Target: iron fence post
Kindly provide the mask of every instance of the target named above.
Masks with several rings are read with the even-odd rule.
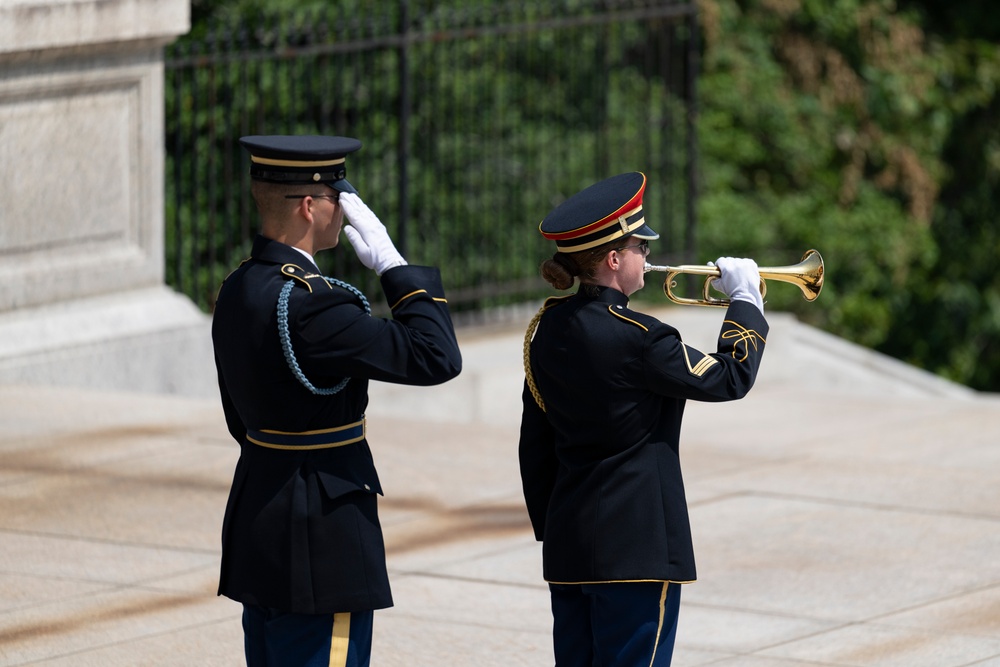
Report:
[[[687,198],[687,217],[686,244],[687,262],[697,262],[697,240],[696,236],[697,218],[698,174],[697,131],[697,120],[698,112],[696,83],[699,65],[699,32],[697,3],[692,3],[688,17],[689,33],[687,37],[687,74],[686,78],[687,112],[686,117],[687,151],[688,155],[686,177],[688,191]]]
[[[399,220],[398,241],[401,254],[406,258],[409,248],[409,173],[408,175],[410,102],[409,57],[409,0],[400,0],[400,30],[399,67],[400,107],[398,153],[398,165],[400,176],[398,180],[399,194]]]

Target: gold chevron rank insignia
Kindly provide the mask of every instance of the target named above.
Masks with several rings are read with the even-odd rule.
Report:
[[[702,377],[707,370],[719,362],[714,358],[708,355],[702,355],[699,361],[692,364],[691,353],[703,354],[694,348],[689,348],[686,344],[681,343],[684,354],[685,361],[689,372],[696,377]]]

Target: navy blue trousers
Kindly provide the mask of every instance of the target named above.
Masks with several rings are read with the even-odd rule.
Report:
[[[676,633],[680,599],[681,584],[662,582],[623,582],[591,584],[550,584],[553,619],[553,639],[556,667],[670,667]]]
[[[368,667],[370,663],[373,617],[373,611],[330,614],[303,614],[284,612],[274,609],[244,604],[243,621],[246,660],[248,667]]]

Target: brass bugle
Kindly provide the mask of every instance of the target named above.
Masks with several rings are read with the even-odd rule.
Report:
[[[645,272],[655,271],[666,272],[663,290],[668,299],[681,305],[694,305],[728,307],[732,300],[716,298],[710,295],[711,284],[721,275],[719,268],[711,265],[658,266],[646,263]],[[766,280],[774,280],[794,284],[799,287],[807,301],[813,301],[820,295],[824,280],[824,264],[820,253],[814,249],[809,249],[803,256],[801,261],[795,265],[775,267],[759,267],[760,283],[760,291],[763,298],[766,294]],[[701,275],[706,276],[703,287],[703,298],[699,299],[686,298],[678,296],[671,290],[677,286],[676,276],[682,274]]]

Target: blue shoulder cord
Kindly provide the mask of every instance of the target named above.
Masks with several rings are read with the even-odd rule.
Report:
[[[288,280],[283,287],[278,299],[277,307],[279,336],[281,341],[283,352],[289,367],[298,381],[311,392],[318,395],[332,395],[337,393],[345,387],[351,378],[346,377],[333,388],[316,388],[304,375],[296,359],[292,348],[288,324],[288,299],[293,286],[293,280]],[[355,294],[361,301],[366,312],[370,315],[371,311],[369,303],[365,297],[358,289],[347,283],[336,279],[324,276],[325,281],[333,285],[337,285]]]

